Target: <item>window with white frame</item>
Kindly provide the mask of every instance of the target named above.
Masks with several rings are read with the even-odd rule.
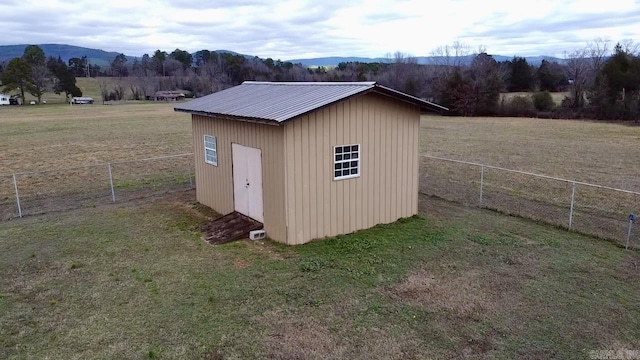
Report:
[[[357,177],[360,175],[360,145],[356,144],[350,145],[334,146],[334,180],[339,180]]]
[[[217,166],[218,164],[217,144],[217,140],[215,136],[208,135],[204,135],[204,145],[205,149],[204,153],[205,157],[205,162],[212,165]]]

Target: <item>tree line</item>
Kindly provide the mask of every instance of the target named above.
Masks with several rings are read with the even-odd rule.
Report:
[[[0,84],[4,87],[4,91],[12,92],[16,90],[24,104],[25,94],[27,92],[36,97],[40,104],[43,94],[47,91],[52,91],[58,94],[64,93],[66,98],[77,96],[82,96],[82,92],[76,85],[76,78],[67,64],[59,58],[52,57],[46,58],[45,54],[41,48],[35,45],[29,45],[25,49],[22,57],[14,58],[7,63],[0,66]]]
[[[34,45],[28,46],[23,56],[0,65],[0,80],[7,91],[17,91],[24,98],[25,91],[39,99],[48,88],[71,97],[81,93],[75,84],[75,78],[83,76],[120,78],[117,82],[100,81],[103,100],[144,99],[159,90],[184,90],[197,97],[209,94],[239,84],[245,80],[268,81],[373,81],[412,95],[439,103],[451,109],[451,113],[468,116],[490,116],[499,115],[522,116],[582,117],[606,119],[640,119],[640,59],[637,45],[629,41],[619,43],[612,48],[609,41],[598,39],[566,55],[563,61],[543,60],[538,66],[530,65],[524,57],[514,57],[507,61],[498,62],[482,47],[474,52],[470,46],[458,42],[435,49],[431,54],[433,61],[428,64],[419,64],[416,58],[400,52],[387,55],[386,61],[374,63],[346,62],[334,67],[307,68],[300,64],[270,59],[253,58],[231,53],[201,50],[193,54],[178,48],[169,53],[161,50],[130,60],[123,53],[116,56],[106,68],[90,64],[86,57],[69,59],[68,64],[53,56],[46,59],[41,49]],[[550,94],[562,91],[569,92],[561,104],[556,105]],[[531,94],[511,97],[500,96],[505,92],[526,92]]]

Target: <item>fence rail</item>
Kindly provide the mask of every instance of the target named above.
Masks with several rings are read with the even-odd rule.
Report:
[[[634,214],[640,210],[640,192],[599,185],[477,163],[422,155],[421,160],[420,191],[424,194],[431,195],[472,206],[492,209],[509,214],[541,221],[575,231],[615,241],[626,247],[640,248],[640,232],[634,228]]]
[[[194,184],[193,178],[194,170],[193,153],[149,158],[129,161],[121,161],[61,169],[16,173],[8,175],[0,175],[0,220],[55,211],[94,206],[101,204],[124,201],[151,196],[168,192],[193,188]]]
[[[541,221],[575,231],[615,241],[626,247],[640,248],[640,234],[630,216],[640,210],[640,192],[615,188],[471,162],[428,156],[420,156],[420,192],[471,206],[493,209],[505,213]],[[182,154],[61,169],[0,175],[0,221],[17,217],[125,201],[194,188],[194,161],[192,153]]]

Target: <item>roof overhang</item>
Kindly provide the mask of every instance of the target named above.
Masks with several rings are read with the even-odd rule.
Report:
[[[243,116],[237,116],[226,114],[212,112],[196,111],[187,110],[176,108],[174,108],[174,111],[179,112],[183,112],[195,115],[207,117],[211,117],[228,120],[249,122],[252,123],[267,124],[265,125],[279,126],[283,124],[283,122],[279,122],[274,120],[258,118]]]
[[[443,113],[450,110],[445,107],[413,96],[378,84],[375,84],[374,88],[370,90],[387,96],[393,97],[412,104],[419,105],[421,113]]]

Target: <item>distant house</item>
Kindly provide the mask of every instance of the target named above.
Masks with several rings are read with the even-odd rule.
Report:
[[[0,93],[0,105],[10,105],[10,96],[6,94]]]
[[[197,200],[222,214],[237,212],[260,222],[271,239],[287,244],[302,244],[315,239],[345,234],[418,213],[418,182],[420,113],[445,112],[446,108],[371,82],[288,83],[247,81],[238,86],[178,105],[175,110],[192,114]]]
[[[90,97],[73,97],[71,103],[74,104],[92,104],[94,103],[94,99]]]
[[[154,100],[157,101],[177,101],[184,100],[186,96],[185,95],[185,94],[178,91],[158,91],[155,93]]]

